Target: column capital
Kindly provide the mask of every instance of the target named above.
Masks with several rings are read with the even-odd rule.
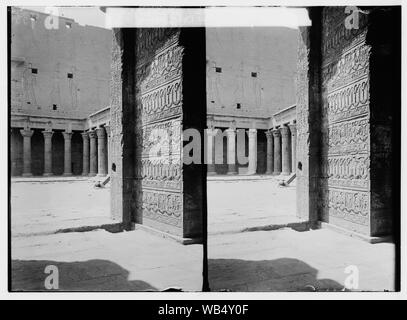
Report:
[[[277,129],[272,130],[272,133],[274,137],[280,137],[281,135],[280,129],[279,128],[275,128]]]
[[[96,130],[90,130],[88,133],[89,138],[93,139],[97,137]]]
[[[89,132],[85,132],[87,131],[83,132],[82,131],[81,135],[83,139],[89,139]]]
[[[253,135],[257,133],[257,129],[252,128],[248,130],[249,134],[249,135]]]
[[[104,128],[102,127],[96,129],[96,133],[98,138],[101,139],[105,138],[106,134],[106,132]]]
[[[34,132],[34,130],[28,129],[21,129],[20,132],[21,133],[23,137],[32,137],[32,136]]]
[[[288,125],[290,129],[291,133],[293,136],[296,135],[297,128],[296,127],[296,123],[292,123],[294,124],[290,124]]]
[[[45,137],[43,138],[52,138],[54,132],[51,130],[46,130],[42,131],[43,136]]]
[[[207,135],[211,137],[217,136],[216,135],[218,131],[218,129],[213,127],[211,128],[207,128],[206,131]]]
[[[224,131],[228,134],[226,135],[234,135],[236,133],[236,129],[231,127],[227,129]]]
[[[285,126],[280,127],[280,129],[282,136],[288,136],[290,133],[288,126],[284,125]]]
[[[272,131],[271,130],[267,130],[265,133],[265,134],[267,138],[267,140],[271,139],[272,135]]]
[[[65,140],[71,140],[72,136],[72,132],[62,132],[63,136]]]
[[[106,133],[107,137],[109,138],[111,134],[111,130],[110,125],[106,125],[104,126]]]

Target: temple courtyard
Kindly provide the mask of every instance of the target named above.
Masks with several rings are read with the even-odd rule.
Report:
[[[82,290],[155,291],[170,288],[179,288],[185,291],[200,291],[202,287],[202,245],[184,245],[140,229],[117,233],[106,231],[106,226],[114,226],[115,222],[109,218],[109,185],[105,188],[94,188],[94,180],[79,178],[37,178],[25,179],[12,179],[11,189],[12,263],[12,289],[17,290],[45,290],[44,282],[47,275],[44,271],[47,265],[55,265],[59,271],[59,290]],[[390,243],[372,244],[326,229],[301,232],[288,227],[302,225],[295,215],[295,186],[280,187],[274,178],[257,177],[249,180],[215,179],[208,181],[208,261],[210,288],[215,291],[307,291],[344,290],[351,274],[355,290],[391,291],[394,287],[394,245]]]

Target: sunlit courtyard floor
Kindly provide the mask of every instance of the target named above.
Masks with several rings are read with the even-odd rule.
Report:
[[[223,180],[208,180],[207,184],[208,204],[208,232],[212,234],[236,232],[256,227],[265,227],[273,225],[279,225],[283,226],[292,223],[297,223],[301,222],[296,216],[296,190],[295,183],[285,187],[279,186],[277,179],[273,178],[246,180],[231,180],[228,176]]]
[[[59,290],[101,291],[152,291],[163,290],[169,287],[178,287],[185,291],[201,291],[202,285],[203,245],[184,245],[139,229],[128,232],[112,233],[102,230],[53,234],[58,228],[96,223],[109,222],[109,189],[95,189],[91,180],[57,182],[17,182],[11,184],[12,260],[12,290],[45,290],[46,267],[51,264],[59,269]],[[287,228],[271,231],[236,232],[243,228],[295,221],[295,187],[279,187],[275,181],[259,179],[255,181],[208,181],[208,231],[209,284],[212,291],[338,291],[344,289],[347,282],[355,284],[353,290],[368,290],[381,291],[394,289],[394,245],[390,243],[372,244],[340,234],[328,229],[299,232]],[[349,275],[355,276],[349,281]]]

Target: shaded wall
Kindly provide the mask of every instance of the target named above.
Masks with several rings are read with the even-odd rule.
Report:
[[[204,46],[205,34],[204,29],[114,29],[113,61],[112,66],[112,107],[111,111],[112,141],[112,164],[116,164],[116,170],[112,175],[112,214],[124,220],[129,219],[134,222],[139,223],[185,238],[198,238],[202,236],[202,215],[203,199],[202,190],[206,172],[203,165],[193,164],[189,165],[183,164],[182,142],[182,130],[188,128],[196,128],[201,132],[206,125],[205,106],[205,55]],[[162,149],[152,155],[152,149],[159,141],[163,142]],[[157,136],[159,132],[164,133],[164,140]]]
[[[397,34],[397,8],[364,8],[365,13],[360,15],[358,28],[349,29],[344,25],[347,15],[343,7],[310,8],[309,12],[313,23],[310,28],[301,28],[299,40],[299,63],[297,83],[297,127],[298,131],[297,148],[297,160],[300,168],[297,172],[297,203],[298,215],[313,222],[320,220],[369,236],[378,236],[392,233],[392,227],[394,216],[392,206],[395,164],[399,161],[394,156],[392,141],[397,124],[394,117],[400,110],[398,68],[394,66],[398,56],[397,44],[401,40],[384,34]],[[385,32],[380,26],[386,25]]]

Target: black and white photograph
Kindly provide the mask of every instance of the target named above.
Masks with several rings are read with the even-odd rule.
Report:
[[[352,291],[362,296],[380,292],[386,298],[405,294],[405,253],[401,249],[406,237],[403,196],[404,126],[402,70],[402,4],[383,2],[313,5],[305,1],[294,5],[270,4],[147,5],[143,3],[80,6],[62,2],[24,5],[9,3],[3,8],[7,33],[2,44],[7,77],[4,77],[3,138],[3,235],[6,240],[4,252],[4,291],[12,297],[34,294],[123,293],[144,294],[153,300],[163,295],[202,294],[208,299],[234,294],[258,293],[264,299],[280,293],[301,293],[319,299],[326,293],[336,293],[347,299]],[[164,308],[157,313],[171,315],[178,311]],[[179,313],[188,318],[192,311],[187,308]],[[245,314],[245,306],[230,312]]]

